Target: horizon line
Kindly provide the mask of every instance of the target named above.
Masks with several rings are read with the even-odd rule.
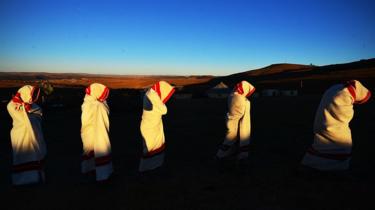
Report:
[[[355,60],[347,62],[330,64],[322,65],[314,65],[313,63],[307,64],[290,63],[286,62],[274,63],[257,68],[240,71],[224,75],[220,75],[200,74],[147,74],[118,74],[114,73],[108,74],[102,73],[98,73],[76,72],[60,72],[38,71],[6,71],[0,70],[0,73],[23,73],[30,74],[34,73],[45,74],[66,74],[87,75],[109,76],[116,76],[137,77],[189,77],[193,76],[200,77],[221,77],[228,76],[234,74],[250,71],[263,69],[269,67],[273,65],[287,64],[292,65],[301,65],[318,67],[335,65],[346,64],[357,62],[365,61],[375,59],[375,57],[371,58]]]

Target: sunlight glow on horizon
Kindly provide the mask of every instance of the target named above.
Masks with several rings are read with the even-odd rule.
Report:
[[[33,0],[25,1],[19,0],[5,1],[0,2],[0,67],[0,71],[68,73],[82,73],[128,75],[207,75],[222,76],[264,67],[276,63],[284,63],[324,65],[351,62],[375,57],[375,1],[365,0],[325,0],[282,0],[278,1],[266,0],[232,0],[182,0],[178,2],[169,0],[109,1],[100,0],[84,1],[61,0],[57,1]]]

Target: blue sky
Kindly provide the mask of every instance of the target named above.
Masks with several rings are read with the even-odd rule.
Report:
[[[235,0],[130,0],[117,1],[109,0],[96,1],[92,0],[51,0],[47,1],[37,0],[0,0],[0,71],[78,72],[112,74],[163,74],[184,75],[197,74],[226,75],[281,62],[322,65],[347,62],[375,57],[375,1],[353,0],[249,0],[245,1]]]

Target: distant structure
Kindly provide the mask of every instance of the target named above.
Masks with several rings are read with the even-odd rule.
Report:
[[[256,92],[252,94],[251,97],[255,98],[259,98],[260,97],[260,93],[258,92]]]
[[[193,94],[185,91],[183,86],[175,86],[176,91],[173,95],[172,97],[176,99],[191,99]]]
[[[225,83],[221,82],[206,92],[208,97],[211,98],[227,98],[231,92],[231,90]]]
[[[282,90],[281,93],[282,96],[298,96],[298,90]]]
[[[280,95],[280,91],[276,89],[266,89],[262,91],[262,96],[267,97],[279,96]]]

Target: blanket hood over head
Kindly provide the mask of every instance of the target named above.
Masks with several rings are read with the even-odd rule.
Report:
[[[32,103],[33,104],[38,99],[40,90],[39,88],[29,85],[25,85],[18,90],[16,94],[12,99],[12,101],[16,104],[25,106],[26,111],[29,111]]]
[[[248,82],[246,81],[242,81],[238,83],[237,83],[234,89],[234,92],[236,92],[241,95],[247,97],[251,96],[255,91],[255,87]]]
[[[174,87],[172,86],[168,83],[164,81],[159,81],[151,87],[159,96],[161,100],[164,104],[168,101],[175,91]]]
[[[351,80],[346,83],[346,86],[353,99],[353,103],[356,104],[361,104],[365,103],[369,100],[371,96],[371,92],[358,81],[356,80]]]
[[[108,98],[109,94],[109,88],[102,84],[98,83],[94,83],[87,87],[86,90],[86,96],[90,96],[94,99],[103,102]]]

